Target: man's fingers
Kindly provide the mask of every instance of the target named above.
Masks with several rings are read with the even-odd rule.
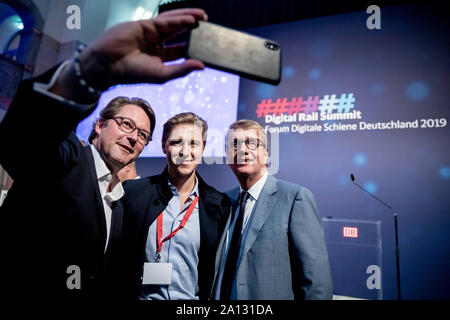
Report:
[[[155,19],[153,22],[157,32],[159,33],[159,39],[163,42],[171,39],[179,34],[187,31],[191,28],[195,26],[198,22],[193,16],[189,15],[183,15],[181,16],[168,17],[163,19]]]
[[[205,66],[204,65],[201,61],[193,59],[189,59],[184,62],[180,64],[176,64],[165,66],[164,69],[162,78],[163,82],[176,78],[184,76],[195,70],[203,70]]]
[[[144,40],[152,42],[156,39],[162,42],[169,40],[179,34],[187,31],[191,28],[195,26],[198,22],[200,20],[198,16],[187,14],[180,14],[176,15],[168,15],[164,17],[160,16],[154,19],[146,20],[142,20],[138,22],[144,27]]]
[[[185,15],[190,15],[197,19],[198,20],[207,21],[208,18],[207,15],[203,9],[193,8],[181,8],[183,9],[179,9],[167,11],[160,14],[156,17],[163,17],[161,18],[168,17],[178,16]]]

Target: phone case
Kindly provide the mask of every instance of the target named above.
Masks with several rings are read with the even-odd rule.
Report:
[[[276,85],[281,81],[281,47],[277,42],[259,37],[211,23],[200,21],[198,27],[191,30],[188,41],[187,50],[187,57],[200,60],[204,62],[206,66],[237,74],[244,77]]]

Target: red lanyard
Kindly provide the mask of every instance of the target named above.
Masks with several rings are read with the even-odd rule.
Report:
[[[180,230],[184,227],[192,213],[198,201],[198,196],[195,196],[194,200],[188,208],[186,213],[177,229],[176,229],[162,240],[161,241],[163,230],[163,212],[158,216],[157,221],[157,242],[158,246],[157,249],[157,253],[161,252],[161,250],[163,242],[167,241],[168,240],[172,237]]]

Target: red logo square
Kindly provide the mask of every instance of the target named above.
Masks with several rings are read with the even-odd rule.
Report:
[[[343,236],[346,237],[354,238],[358,238],[358,228],[354,227],[344,227],[343,230]]]

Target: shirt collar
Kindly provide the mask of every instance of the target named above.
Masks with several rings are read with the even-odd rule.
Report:
[[[193,189],[190,195],[190,197],[193,196],[198,196],[198,180],[196,176],[195,177],[195,184]],[[174,195],[178,196],[178,191],[176,187],[171,183],[169,179],[167,179],[168,183],[168,185],[170,189]]]
[[[267,179],[268,174],[267,170],[266,170],[262,177],[248,190],[247,190],[250,195],[253,199],[258,200],[258,198],[264,186]],[[240,191],[242,192],[243,191],[242,187],[240,187]]]
[[[111,181],[112,177],[112,176],[110,171],[101,157],[97,149],[92,145],[90,145],[93,154],[96,172],[97,178],[100,182],[102,180]]]
[[[103,181],[110,182],[112,178],[112,174],[101,157],[97,149],[92,145],[90,145],[92,152],[94,160],[97,178],[99,182]],[[118,182],[115,186],[112,191],[105,194],[105,200],[111,203],[111,202],[119,200],[125,193],[121,182]]]

